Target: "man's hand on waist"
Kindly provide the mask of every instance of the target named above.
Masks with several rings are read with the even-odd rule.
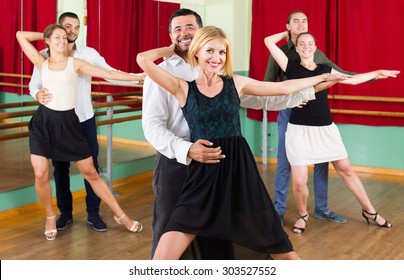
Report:
[[[216,148],[210,147],[214,144],[209,141],[203,139],[199,139],[194,143],[191,146],[188,152],[188,156],[194,160],[197,161],[201,163],[216,163],[220,162],[220,160],[225,158],[225,156],[222,152],[221,147],[214,147]]]

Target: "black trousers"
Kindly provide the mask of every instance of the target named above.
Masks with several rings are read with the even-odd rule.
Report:
[[[73,207],[73,203],[72,194],[70,188],[70,162],[58,161],[53,160],[52,162],[54,169],[54,176],[56,191],[57,205],[61,214],[72,215]],[[92,118],[81,123],[80,123],[92,154],[93,161],[95,169],[98,171],[99,166],[98,162],[99,146],[97,138],[97,130],[95,117]],[[84,180],[86,192],[86,208],[88,216],[98,216],[101,200],[95,193],[88,181]]]

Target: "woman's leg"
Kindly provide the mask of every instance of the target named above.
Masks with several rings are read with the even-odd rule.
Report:
[[[376,211],[371,202],[366,192],[364,187],[359,178],[354,171],[352,167],[348,158],[331,162],[335,168],[337,172],[342,178],[347,188],[352,192],[359,203],[361,205],[362,209],[369,213],[375,214]],[[364,214],[370,219],[376,218],[375,222],[380,225],[382,225],[387,221],[379,215],[368,215]]]
[[[47,237],[51,238],[56,236],[56,224],[55,213],[52,204],[52,190],[51,186],[49,182],[49,163],[47,158],[41,156],[35,155],[31,155],[31,163],[33,167],[34,171],[35,179],[35,188],[40,201],[42,204],[46,213],[46,221],[45,230]]]
[[[153,260],[178,260],[185,250],[195,237],[195,235],[180,232],[176,231],[171,231],[163,234],[160,239],[154,254]]]
[[[97,172],[92,161],[92,156],[85,159],[75,162],[79,170],[84,177],[90,184],[94,191],[101,200],[104,201],[111,210],[117,219],[118,217],[117,222],[124,224],[126,228],[132,231],[141,231],[141,224],[130,219],[124,212],[118,203],[109,187],[105,181],[101,177]],[[135,228],[132,227],[135,225]]]
[[[294,196],[298,209],[299,213],[299,217],[296,222],[294,226],[294,233],[301,233],[304,231],[308,217],[307,203],[309,192],[307,185],[308,175],[308,167],[304,165],[300,166],[291,166],[292,176],[292,188]]]

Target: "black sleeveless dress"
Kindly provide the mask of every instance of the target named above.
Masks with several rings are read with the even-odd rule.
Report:
[[[189,166],[187,179],[183,187],[177,203],[164,232],[175,231],[183,232],[201,236],[227,240],[256,251],[264,253],[283,253],[293,251],[292,245],[283,229],[270,197],[260,176],[252,153],[246,141],[241,135],[239,111],[240,100],[232,78],[223,78],[223,90],[213,98],[207,97],[200,93],[194,81],[189,83],[189,90],[186,104],[182,109],[189,126],[192,142],[201,139],[208,139],[216,146],[220,146],[227,157],[217,164],[204,164],[194,161]]]

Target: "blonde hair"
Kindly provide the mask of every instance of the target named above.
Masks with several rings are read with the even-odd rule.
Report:
[[[222,68],[220,74],[224,76],[231,77],[233,72],[232,67],[231,52],[230,47],[229,40],[226,34],[222,29],[212,26],[207,26],[198,30],[195,35],[191,43],[188,53],[188,61],[192,68],[196,68],[198,65],[198,59],[196,55],[197,53],[205,44],[214,39],[222,39],[226,46],[226,59],[225,63]]]

